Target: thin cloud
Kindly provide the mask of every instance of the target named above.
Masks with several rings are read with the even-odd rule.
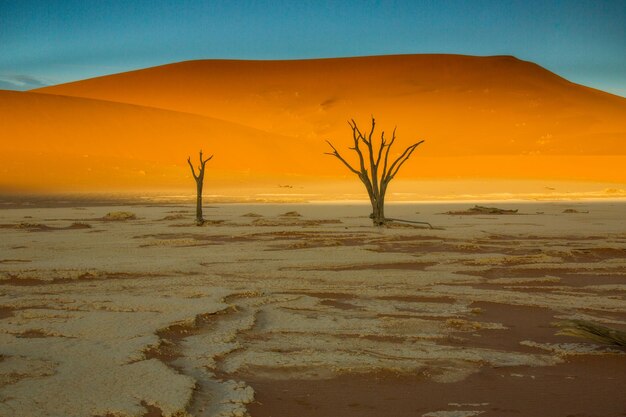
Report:
[[[0,89],[10,90],[14,90],[23,91],[47,86],[50,84],[42,79],[33,76],[21,74],[16,75],[0,75]]]

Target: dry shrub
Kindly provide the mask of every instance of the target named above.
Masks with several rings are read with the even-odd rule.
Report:
[[[257,213],[250,212],[248,213],[244,214],[240,217],[245,217],[258,218],[263,217],[262,215]]]
[[[110,212],[105,215],[102,219],[106,221],[120,221],[133,220],[137,219],[137,217],[134,213],[125,211],[116,211],[114,212]]]
[[[588,211],[580,211],[575,209],[569,208],[562,211],[564,212],[561,213],[570,214],[576,214],[581,213],[585,214],[590,212]]]
[[[626,332],[599,325],[589,321],[581,320],[566,320],[555,323],[553,324],[562,329],[556,335],[564,335],[588,339],[599,343],[612,345],[626,347]]]
[[[173,214],[171,215],[167,215],[161,220],[167,221],[184,219],[186,216],[183,214]]]
[[[37,230],[47,230],[51,229],[51,227],[44,224],[36,223],[21,222],[12,227],[16,229]]]
[[[74,222],[66,229],[91,229],[92,227],[91,225],[86,223],[80,222]]]
[[[290,211],[285,213],[284,213],[279,216],[281,217],[301,217],[301,214],[296,211]]]

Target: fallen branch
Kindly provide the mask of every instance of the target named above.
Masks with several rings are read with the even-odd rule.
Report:
[[[457,211],[451,211],[444,213],[451,215],[485,215],[483,214],[492,215],[513,215],[518,213],[518,209],[510,210],[506,209],[502,209],[494,207],[488,207],[475,205],[475,206],[467,210]]]
[[[585,320],[564,320],[553,324],[561,329],[556,335],[562,335],[583,338],[595,341],[600,343],[618,346],[626,347],[626,332],[599,325]]]
[[[413,221],[406,220],[393,218],[385,218],[385,221],[395,222],[399,222],[415,224],[423,224],[428,225],[430,229],[434,229],[434,228],[431,224],[427,222]]]

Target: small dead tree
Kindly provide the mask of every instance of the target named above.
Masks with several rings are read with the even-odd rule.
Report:
[[[349,121],[353,136],[354,146],[349,148],[358,155],[359,164],[356,169],[345,159],[340,154],[330,141],[326,140],[334,152],[325,153],[334,156],[340,160],[346,167],[358,177],[365,186],[369,196],[372,207],[371,217],[375,226],[381,226],[392,219],[385,218],[384,211],[385,195],[389,184],[403,165],[410,157],[415,150],[424,140],[420,141],[409,146],[394,160],[390,162],[390,152],[396,138],[396,131],[395,127],[389,142],[385,137],[384,130],[381,134],[380,145],[374,145],[373,140],[375,125],[375,120],[372,116],[371,129],[366,135],[361,132],[353,119]]]
[[[196,182],[197,193],[196,210],[196,224],[199,226],[205,223],[204,222],[202,207],[202,199],[203,185],[205,166],[206,162],[212,159],[213,155],[212,155],[206,159],[203,159],[203,153],[201,149],[199,153],[199,157],[200,165],[197,167],[198,171],[197,175],[191,160],[189,156],[187,161],[191,169],[192,174]]]

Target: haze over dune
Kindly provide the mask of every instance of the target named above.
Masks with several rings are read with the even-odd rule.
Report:
[[[99,179],[80,178],[86,187],[118,187],[128,183],[167,187],[188,186],[185,158],[201,147],[217,155],[211,169],[219,175],[255,182],[257,175],[294,174],[312,177],[345,176],[344,168],[323,154],[328,138],[340,149],[347,149],[352,136],[345,120],[353,117],[364,130],[372,113],[388,135],[397,124],[397,150],[419,139],[427,140],[400,174],[405,178],[563,179],[626,183],[626,99],[572,83],[535,64],[507,56],[479,57],[452,55],[405,55],[371,57],[286,61],[203,60],[178,63],[43,88],[30,93],[1,93],[0,105],[8,123],[1,127],[3,136],[12,135],[20,140],[3,147],[3,163],[13,160],[9,173],[22,186],[36,185],[42,178],[29,174],[32,164],[25,165],[34,152],[62,154],[64,170],[51,172],[61,184],[65,175],[73,177],[92,166],[79,156],[87,153],[92,158],[101,158]],[[132,179],[134,171],[150,175],[151,180]],[[118,174],[115,167],[125,163],[129,168],[125,175]]]

